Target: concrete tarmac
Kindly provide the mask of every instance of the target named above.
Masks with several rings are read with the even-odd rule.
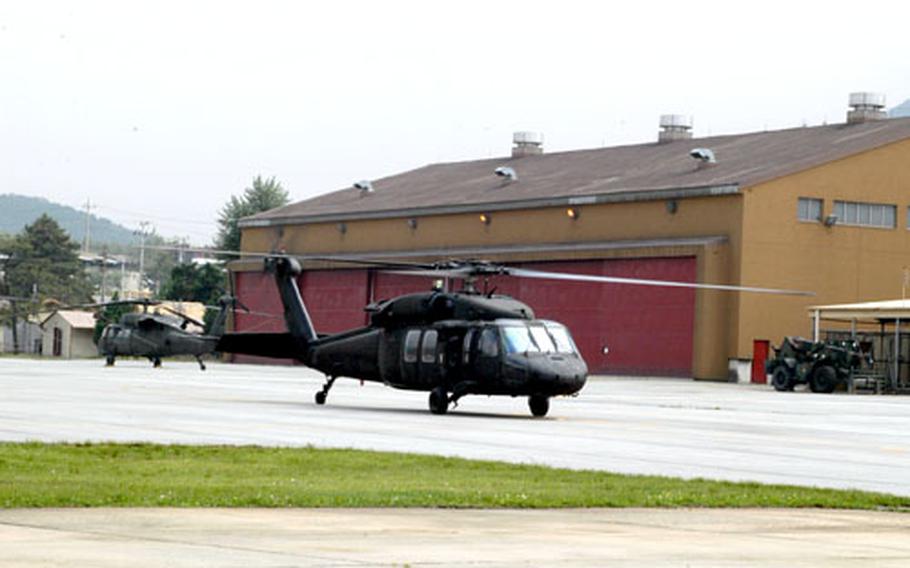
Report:
[[[427,410],[427,393],[392,390],[386,386],[339,379],[325,406],[317,406],[312,400],[323,378],[305,368],[212,364],[203,373],[194,363],[166,361],[162,369],[154,369],[145,361],[118,361],[115,367],[105,368],[100,360],[61,361],[0,358],[0,441],[144,441],[165,443],[343,447],[413,452],[630,473],[855,488],[910,496],[910,397],[835,394],[821,395],[806,392],[778,393],[765,386],[698,382],[682,379],[593,378],[577,398],[554,399],[547,419],[531,419],[525,399],[468,397],[446,416],[431,415]]]
[[[7,568],[62,567],[129,568],[218,566],[282,568],[293,566],[347,567],[398,566],[462,566],[485,567],[512,566],[582,566],[704,568],[907,567],[910,563],[910,514],[878,512],[793,510],[462,510],[138,509],[0,510],[0,566]]]

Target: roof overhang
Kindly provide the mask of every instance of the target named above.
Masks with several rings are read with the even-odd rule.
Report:
[[[808,307],[809,315],[813,316],[818,313],[819,319],[829,320],[852,321],[850,320],[875,322],[901,320],[910,321],[910,300],[888,300],[860,303],[840,304],[812,306]]]
[[[460,258],[485,258],[496,255],[517,255],[542,252],[553,253],[596,252],[600,251],[635,250],[654,248],[692,249],[702,247],[722,245],[728,242],[727,236],[699,236],[693,237],[629,240],[569,242],[563,243],[539,243],[523,245],[474,246],[390,251],[368,251],[357,253],[320,253],[292,255],[302,261],[312,260],[321,261],[327,257],[343,262],[344,260],[361,261],[368,259],[380,261],[413,260]],[[228,268],[233,271],[262,270],[261,261],[243,259],[230,262]]]
[[[710,197],[740,194],[740,185],[735,183],[718,185],[605,193],[579,196],[563,196],[537,199],[515,200],[466,204],[460,204],[354,212],[348,212],[261,218],[249,217],[241,219],[237,225],[242,228],[266,227],[295,224],[322,223],[346,221],[461,214],[583,205],[648,201],[702,197]]]

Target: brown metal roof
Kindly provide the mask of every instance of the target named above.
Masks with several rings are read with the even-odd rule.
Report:
[[[662,144],[653,143],[554,153],[518,158],[510,157],[431,165],[373,181],[374,192],[366,194],[355,188],[346,188],[265,212],[245,219],[241,226],[251,226],[348,218],[441,213],[487,207],[494,209],[552,205],[597,197],[597,201],[662,198],[675,192],[685,195],[710,195],[731,192],[888,144],[910,138],[910,117],[851,125],[842,124],[693,139]],[[698,147],[710,148],[718,159],[715,166],[700,169],[688,153]],[[509,182],[493,174],[498,166],[510,166],[517,172],[518,180]]]

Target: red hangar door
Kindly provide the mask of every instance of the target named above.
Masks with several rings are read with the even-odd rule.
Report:
[[[488,281],[488,288],[517,298],[532,306],[538,318],[560,321],[568,326],[592,373],[690,377],[692,370],[695,291],[690,289],[614,284],[605,284],[496,277]],[[299,279],[302,294],[318,333],[333,333],[365,325],[367,320],[363,307],[370,301],[391,298],[401,294],[429,289],[433,279],[354,269],[350,270],[317,270],[305,272]],[[548,271],[647,279],[695,282],[697,262],[693,256],[648,258],[536,262],[511,265]],[[270,275],[250,272],[236,274],[237,295],[255,314],[237,313],[237,331],[283,331],[282,310],[275,285]],[[238,362],[252,359],[238,357]]]

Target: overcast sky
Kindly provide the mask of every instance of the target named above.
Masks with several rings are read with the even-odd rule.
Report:
[[[890,108],[910,97],[910,2],[673,2],[473,1],[273,2],[53,2],[1,0],[0,13],[0,193],[32,194],[78,207],[90,197],[100,214],[132,227],[147,219],[164,235],[186,237],[196,245],[211,242],[218,210],[231,194],[239,194],[256,175],[277,177],[295,201],[430,163],[508,155],[513,130],[543,131],[547,151],[655,141],[659,114],[691,114],[696,136],[844,122],[848,92],[865,90],[885,93]]]

